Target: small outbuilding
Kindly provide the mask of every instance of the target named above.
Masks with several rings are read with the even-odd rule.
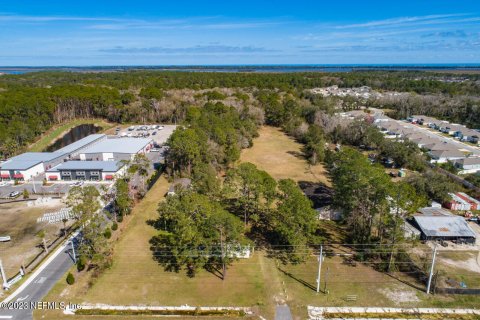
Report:
[[[185,190],[191,187],[191,179],[187,178],[178,178],[180,179],[176,179],[170,186],[167,194],[168,196],[172,196],[176,194],[176,191],[180,190],[178,189],[183,189]]]

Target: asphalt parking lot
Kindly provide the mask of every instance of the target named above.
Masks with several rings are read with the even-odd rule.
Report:
[[[155,125],[135,125],[125,128],[121,129],[117,131],[116,135],[120,137],[142,137],[151,138],[157,145],[162,146],[166,142],[177,126],[175,125],[165,125],[157,124]]]

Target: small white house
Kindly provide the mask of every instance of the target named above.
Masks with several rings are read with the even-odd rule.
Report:
[[[457,160],[454,163],[455,167],[460,170],[458,174],[468,174],[473,173],[480,172],[480,158],[478,157],[468,157],[470,158],[465,158]]]
[[[465,154],[457,150],[435,150],[428,152],[428,153],[432,159],[431,160],[432,163],[445,163],[449,161],[453,161],[461,159],[465,157]]]

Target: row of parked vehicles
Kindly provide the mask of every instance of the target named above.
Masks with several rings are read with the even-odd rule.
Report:
[[[130,126],[128,129],[128,131],[140,131],[157,130],[163,130],[164,128],[164,126],[158,125],[142,125],[138,126]]]

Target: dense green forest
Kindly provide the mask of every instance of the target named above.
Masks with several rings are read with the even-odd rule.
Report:
[[[180,123],[186,120],[187,110],[190,106],[202,107],[206,102],[222,102],[227,105],[252,116],[257,124],[282,125],[290,132],[301,127],[301,122],[308,116],[312,117],[319,108],[332,112],[338,106],[339,100],[305,97],[305,89],[335,85],[342,87],[356,87],[366,85],[378,90],[408,92],[412,95],[400,101],[386,100],[361,102],[371,106],[391,108],[395,112],[394,116],[403,117],[407,115],[421,113],[464,123],[472,127],[480,127],[480,113],[478,93],[480,88],[480,75],[461,75],[462,81],[444,81],[450,77],[458,79],[459,75],[446,75],[428,72],[408,72],[362,71],[346,73],[225,73],[130,71],[125,72],[91,73],[56,72],[36,72],[19,75],[1,75],[0,80],[0,158],[4,158],[24,150],[25,146],[53,125],[77,118],[99,117],[117,123],[134,122],[172,122]],[[343,108],[354,108],[360,105],[343,98]],[[314,145],[309,145],[312,160],[318,156]]]

